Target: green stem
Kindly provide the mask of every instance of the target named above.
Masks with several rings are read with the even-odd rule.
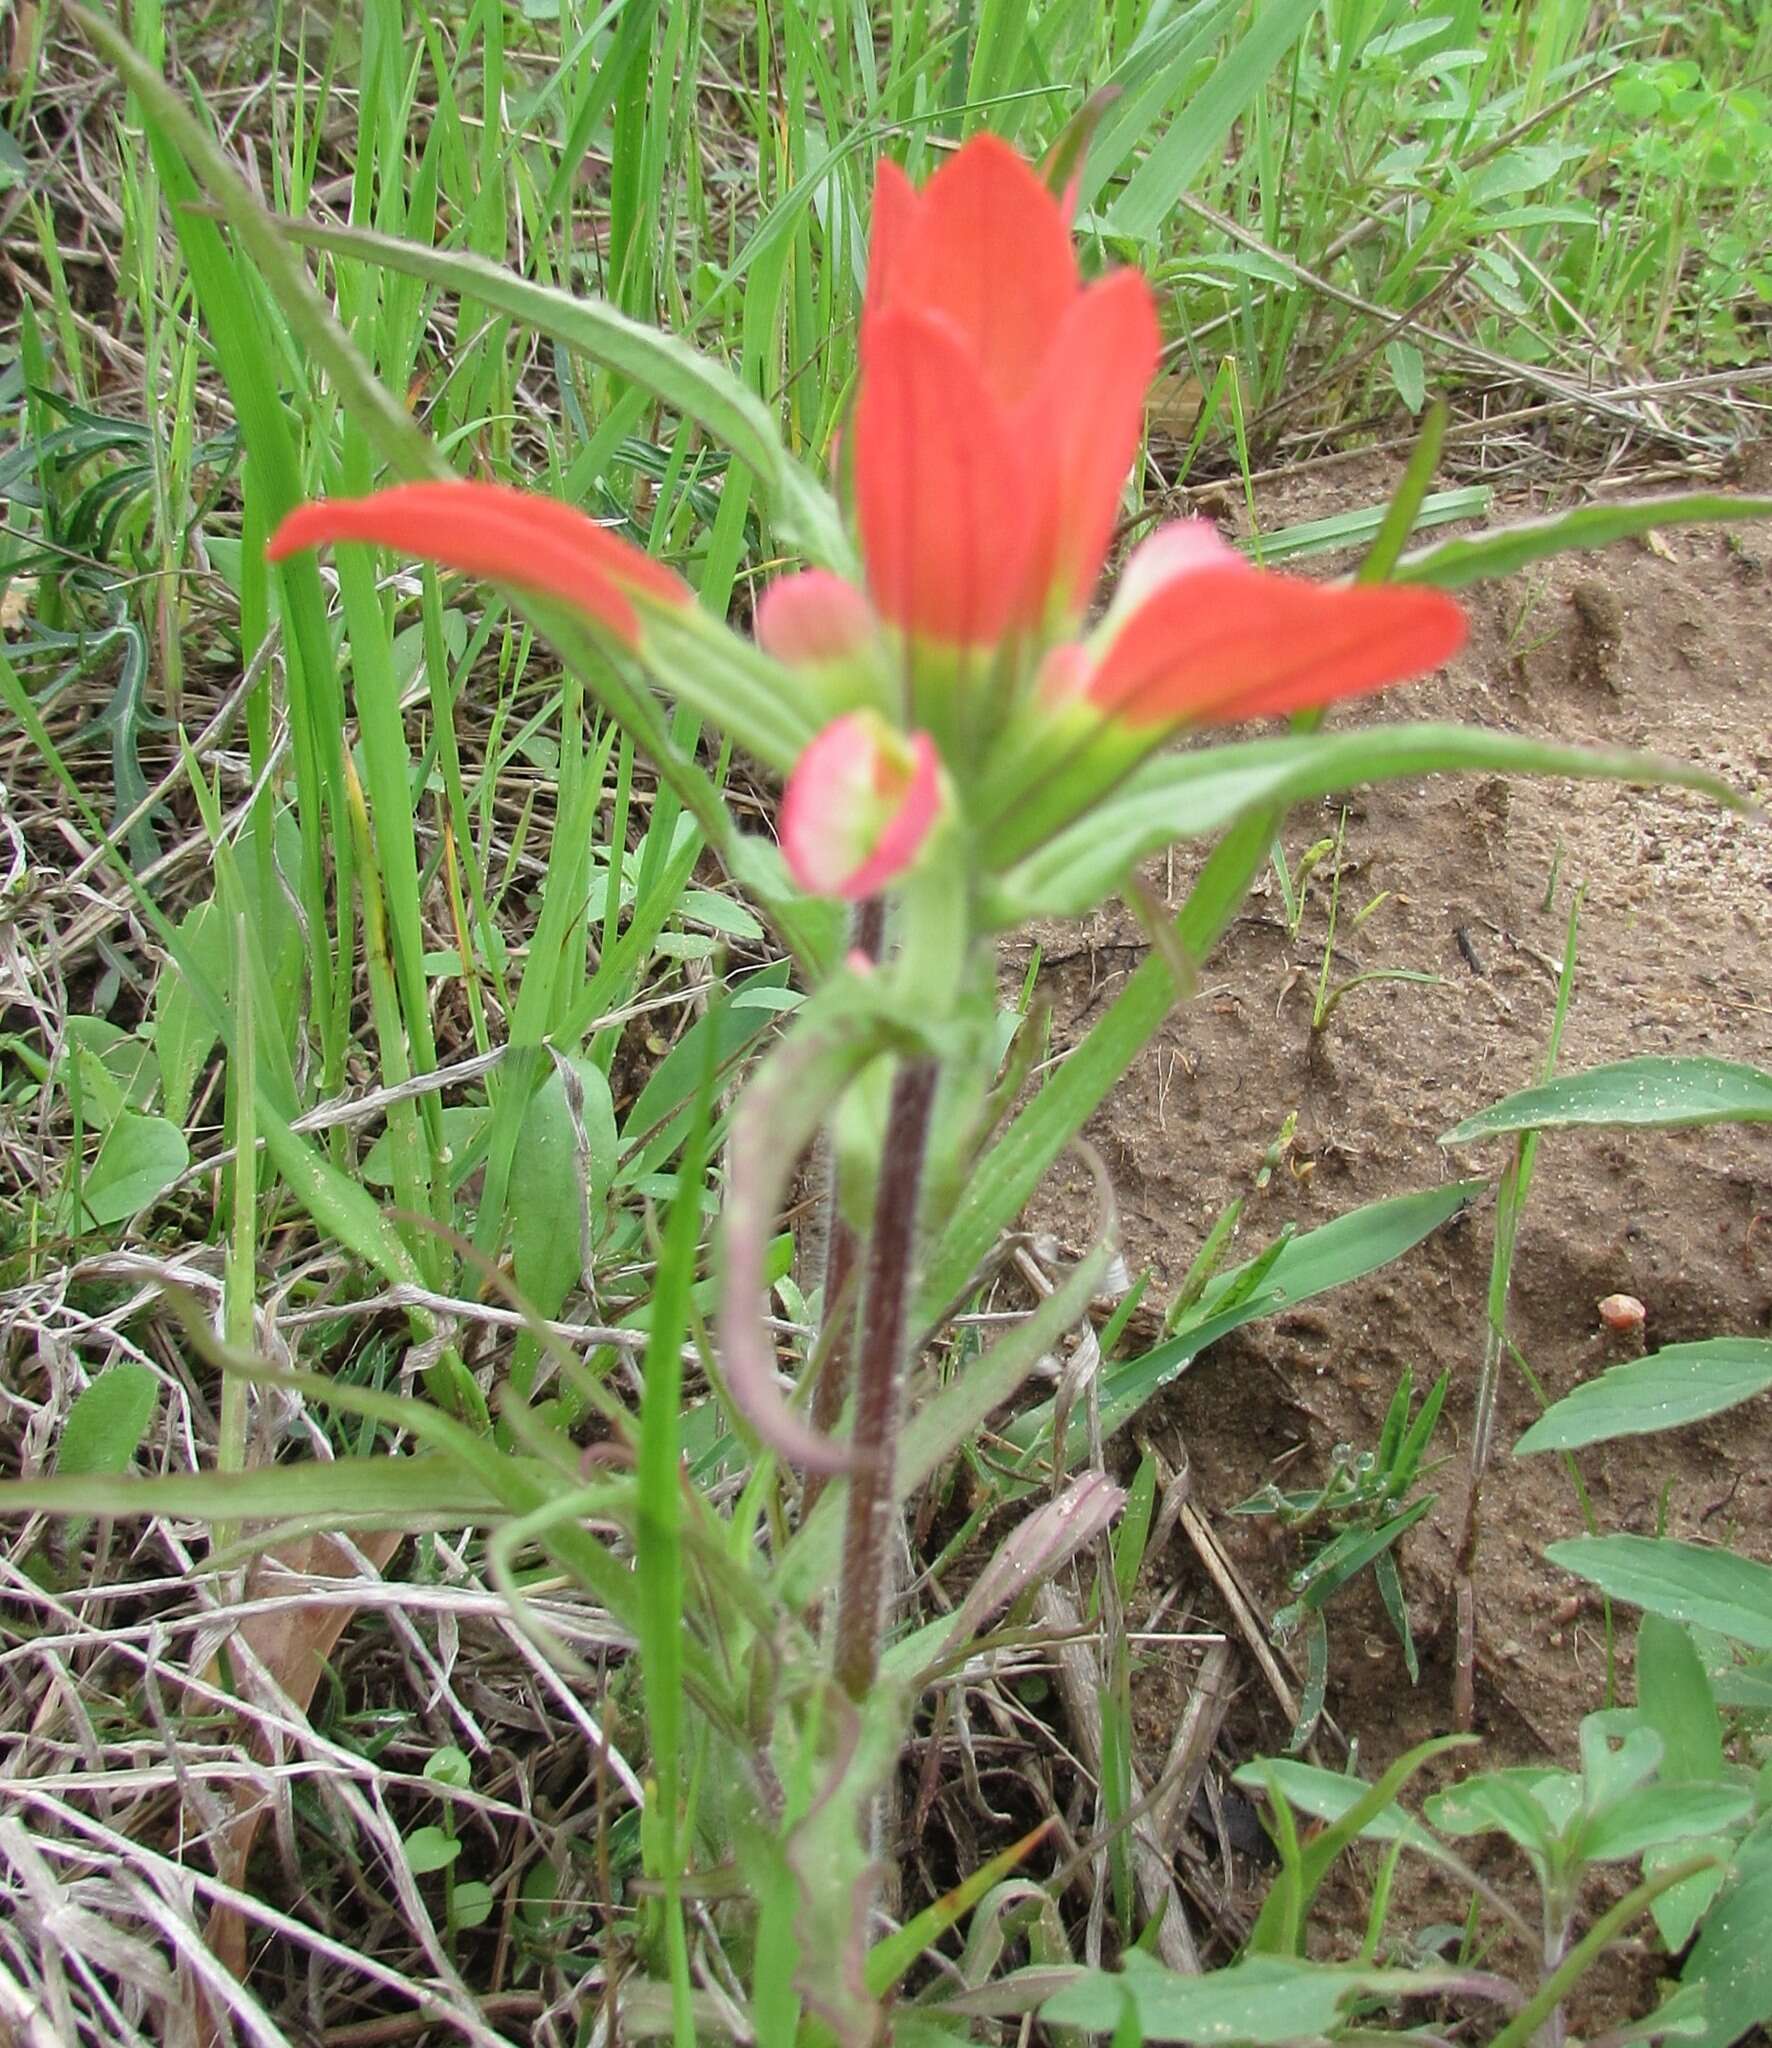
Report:
[[[840,1575],[834,1665],[838,1680],[853,1699],[866,1698],[877,1674],[893,1559],[897,1445],[903,1417],[920,1188],[939,1070],[935,1061],[920,1057],[902,1064],[894,1080],[877,1188],[874,1228],[868,1254],[858,1366],[853,1443],[865,1452],[849,1483],[844,1551]]]
[[[1559,2009],[1564,1999],[1610,1941],[1662,1894],[1721,1860],[1713,1855],[1698,1855],[1666,1868],[1636,1887],[1599,1918],[1491,2044],[1489,2048],[1526,2048],[1540,2027]]]

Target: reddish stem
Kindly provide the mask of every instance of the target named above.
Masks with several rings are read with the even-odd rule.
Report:
[[[843,1213],[837,1161],[832,1156],[826,1197],[827,1249],[822,1291],[823,1323],[820,1335],[820,1360],[810,1410],[813,1427],[822,1436],[835,1436],[850,1389],[852,1349],[856,1318],[855,1283],[860,1261],[860,1237]],[[885,927],[885,901],[877,896],[857,905],[851,933],[852,951],[876,962],[881,957]],[[803,1490],[802,1517],[810,1515],[827,1482],[825,1474],[808,1473]]]
[[[896,1458],[908,1374],[907,1337],[914,1280],[919,1197],[938,1074],[936,1062],[919,1058],[901,1066],[894,1080],[877,1189],[873,1233],[869,1246],[859,1349],[853,1446],[862,1456],[850,1478],[836,1630],[835,1672],[852,1698],[865,1698],[876,1677],[894,1559]]]

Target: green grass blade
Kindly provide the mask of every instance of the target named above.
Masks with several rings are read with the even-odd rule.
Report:
[[[651,1304],[638,1444],[636,1574],[643,1691],[655,1792],[654,1824],[660,1857],[674,2025],[678,2048],[694,2048],[689,1967],[682,1897],[682,1698],[683,1560],[679,1414],[682,1376],[681,1347],[688,1320],[701,1225],[712,1071],[709,1063],[658,1261]]]
[[[377,381],[315,287],[277,225],[183,100],[143,58],[115,24],[70,0],[64,10],[116,68],[139,99],[152,126],[185,161],[221,209],[257,267],[301,347],[328,372],[359,426],[375,443],[384,461],[406,478],[445,474],[431,446],[392,393]],[[258,401],[261,406],[276,406],[275,388],[266,384]],[[168,185],[168,198],[175,203],[185,197]],[[250,360],[251,347],[241,351],[241,361]],[[237,260],[221,255],[224,265]]]
[[[1387,507],[1378,532],[1354,579],[1359,584],[1381,583],[1390,576],[1419,522],[1439,460],[1449,416],[1445,403],[1437,400],[1427,411],[1403,474]]]
[[[0,1481],[0,1512],[39,1512],[56,1515],[133,1517],[167,1515],[223,1526],[240,1522],[362,1516],[475,1519],[498,1513],[501,1501],[451,1457],[434,1452],[410,1457],[348,1457],[232,1472],[170,1474],[139,1477],[95,1473]]]
[[[1316,13],[1320,0],[1270,0],[1255,9],[1249,28],[1185,106],[1171,116],[1142,165],[1107,212],[1110,231],[1142,241],[1152,240],[1181,193],[1188,190],[1201,170],[1216,156],[1235,123],[1244,115]]]
[[[1600,549],[1622,539],[1670,526],[1741,523],[1772,518],[1772,497],[1735,496],[1704,492],[1658,498],[1591,504],[1538,521],[1524,522],[1481,535],[1452,539],[1404,558],[1396,566],[1395,581],[1455,589],[1513,574],[1543,559],[1567,552]]]
[[[432,250],[368,231],[289,222],[280,229],[293,242],[355,257],[477,299],[628,379],[707,430],[752,468],[781,532],[810,558],[841,571],[853,568],[853,556],[832,499],[782,446],[771,414],[737,378],[677,336],[637,320],[607,304],[535,282],[473,254]]]

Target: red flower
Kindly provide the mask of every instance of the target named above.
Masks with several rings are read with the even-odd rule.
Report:
[[[265,552],[272,561],[340,539],[376,543],[420,560],[563,600],[631,648],[640,642],[640,622],[632,599],[687,605],[692,599],[687,585],[670,570],[573,507],[541,495],[487,483],[447,480],[394,486],[360,499],[321,500],[300,506],[280,523]]]
[[[857,507],[868,586],[880,617],[915,637],[955,647],[980,648],[1081,612],[1102,566],[1118,495],[1138,443],[1145,391],[1156,368],[1159,336],[1149,289],[1137,272],[1121,272],[1086,287],[1079,278],[1065,211],[1031,168],[1004,143],[982,135],[962,148],[918,194],[890,161],[882,165],[876,191],[854,440]]]

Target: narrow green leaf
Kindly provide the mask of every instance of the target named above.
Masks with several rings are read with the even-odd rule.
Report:
[[[879,1999],[892,1990],[917,1960],[997,1883],[1020,1864],[1045,1837],[1051,1824],[1044,1822],[988,1860],[955,1887],[921,1911],[896,1932],[875,1943],[866,1959],[865,1974],[869,1994]]]
[[[440,474],[441,462],[396,397],[376,380],[296,257],[279,237],[275,224],[230,161],[171,85],[144,59],[118,24],[84,7],[68,4],[64,11],[116,67],[149,114],[153,126],[185,160],[223,211],[263,276],[300,345],[328,370],[360,429],[372,437],[384,458],[406,477]],[[287,429],[280,428],[279,474],[272,491],[280,511],[296,502]],[[273,415],[279,411],[269,379],[255,401]]]
[[[1262,1313],[1293,1306],[1392,1262],[1457,1213],[1487,1188],[1484,1180],[1465,1180],[1366,1204],[1288,1241],[1262,1277]],[[1193,1327],[1213,1319],[1227,1299],[1240,1294],[1239,1278],[1248,1269],[1243,1265],[1219,1274],[1208,1284],[1180,1334],[1184,1339]]]
[[[1469,1745],[1475,1738],[1454,1734],[1419,1743],[1396,1759],[1343,1813],[1335,1817],[1306,1843],[1297,1875],[1298,1895],[1295,1906],[1274,1913],[1265,1902],[1249,1941],[1252,1951],[1273,1953],[1279,1945],[1280,1925],[1293,1921],[1292,1941],[1302,1946],[1303,1920],[1320,1885],[1342,1853],[1372,1819],[1393,1809],[1398,1795],[1427,1763],[1450,1750]]]
[[[494,309],[635,383],[711,433],[750,467],[782,533],[813,560],[842,571],[852,568],[852,554],[833,500],[784,449],[769,409],[731,373],[673,334],[630,317],[606,303],[537,282],[475,254],[439,250],[367,230],[285,220],[278,225],[290,241],[367,261],[382,269],[414,277]]]
[[[1694,494],[1586,505],[1545,519],[1522,523],[1477,536],[1454,538],[1406,557],[1397,566],[1394,580],[1458,590],[1480,581],[1512,575],[1535,562],[1561,553],[1603,548],[1617,541],[1666,526],[1739,523],[1772,518],[1772,497],[1731,496],[1719,493]]]
[[[1101,1427],[1108,1434],[1124,1426],[1207,1346],[1247,1323],[1293,1306],[1392,1262],[1452,1217],[1488,1183],[1468,1181],[1368,1204],[1217,1276],[1206,1288],[1177,1336],[1138,1358],[1108,1370],[1100,1394]],[[1050,1434],[1054,1404],[1049,1400],[1017,1417],[1004,1435],[1025,1449]],[[1073,1415],[1066,1460],[1080,1456],[1087,1440],[1086,1418]],[[1244,1288],[1245,1279],[1257,1268],[1264,1269],[1253,1293]]]
[[[1112,1544],[1115,1581],[1122,1604],[1129,1602],[1141,1571],[1156,1499],[1157,1466],[1153,1452],[1145,1450],[1128,1489],[1120,1525]]]
[[[1001,1230],[1019,1214],[1047,1170],[1094,1113],[1177,1004],[1172,962],[1159,948],[1139,966],[1084,1039],[980,1162],[954,1212],[946,1218],[932,1253],[918,1307],[919,1317],[932,1318],[958,1297]],[[1170,929],[1184,956],[1205,960],[1230,922],[1264,864],[1284,812],[1273,810],[1241,818],[1213,850]]]
[[[1260,1792],[1272,1781],[1290,1803],[1319,1821],[1339,1821],[1361,1801],[1371,1789],[1367,1781],[1290,1758],[1261,1758],[1238,1767],[1233,1781],[1245,1790]],[[1394,1801],[1368,1816],[1359,1829],[1361,1838],[1383,1843],[1400,1842],[1432,1858],[1444,1861],[1447,1853],[1426,1828]]]
[[[1103,111],[1097,129],[1080,165],[1080,208],[1088,211],[1154,125],[1169,118],[1178,80],[1186,80],[1234,17],[1240,0],[1208,0],[1162,22],[1153,9],[1147,29],[1097,88]]]
[[[1546,1547],[1549,1561],[1594,1584],[1609,1596],[1675,1620],[1716,1631],[1759,1649],[1772,1649],[1772,1567],[1734,1554],[1672,1539],[1616,1535],[1569,1539]]]
[[[1308,1610],[1320,1609],[1345,1585],[1392,1546],[1435,1505],[1436,1495],[1427,1494],[1410,1503],[1402,1512],[1372,1531],[1347,1530],[1313,1559],[1311,1583],[1300,1602]]]
[[[1666,1057],[1650,1055],[1597,1067],[1522,1090],[1464,1120],[1440,1139],[1443,1144],[1460,1144],[1522,1130],[1582,1126],[1673,1128],[1732,1122],[1772,1122],[1772,1072],[1710,1056]]]
[[[108,1476],[95,1470],[78,1477],[62,1469],[53,1477],[0,1481],[0,1513],[35,1511],[65,1515],[142,1516],[164,1514],[214,1523],[297,1518],[452,1517],[462,1521],[497,1514],[501,1501],[452,1458],[427,1454],[400,1458],[370,1457],[296,1463],[232,1473],[183,1473],[148,1477]]]
[[[1288,736],[1152,757],[1086,819],[1060,832],[1009,870],[1000,887],[1017,914],[1079,915],[1119,887],[1135,862],[1178,840],[1211,835],[1247,813],[1355,787],[1449,771],[1541,775],[1691,787],[1736,806],[1741,801],[1715,774],[1700,766],[1633,751],[1562,746],[1527,736],[1427,722]],[[1005,852],[1012,854],[1017,842],[1006,827]]]
[[[261,1100],[258,1112],[268,1154],[288,1187],[319,1227],[392,1283],[419,1286],[423,1279],[403,1240],[362,1185],[337,1169]]]
[[[1353,580],[1364,585],[1388,580],[1421,516],[1442,447],[1449,413],[1443,401],[1436,401],[1424,418],[1404,472],[1387,507],[1379,531]]]
[[[1326,2035],[1335,2029],[1349,2003],[1360,1997],[1390,1998],[1428,1996],[1447,1973],[1331,1966],[1290,1957],[1259,1956],[1198,1976],[1170,1971],[1135,1949],[1125,1956],[1120,1974],[1089,1970],[1041,2006],[1041,2018],[1050,2025],[1069,2024],[1108,2034],[1120,2021],[1123,1999],[1132,2001],[1147,2041],[1205,2044],[1248,2043],[1263,2048]]]
[[[714,1065],[705,1059],[675,1199],[670,1208],[654,1281],[637,1454],[636,1572],[643,1691],[656,1801],[652,1815],[658,1861],[648,1874],[662,1879],[675,2037],[680,2044],[692,2043],[690,1971],[681,1897],[684,1855],[682,1798],[685,1728],[683,1708],[683,1512],[680,1441],[683,1340],[689,1320],[700,1236]]]
[[[1318,0],[1269,0],[1255,11],[1247,32],[1209,74],[1200,89],[1165,125],[1141,166],[1107,212],[1107,225],[1113,233],[1149,241],[1201,170],[1216,157],[1233,126],[1244,114],[1317,12]]]
[[[1772,1340],[1739,1338],[1706,1340],[1677,1346],[1611,1368],[1552,1406],[1529,1428],[1514,1447],[1517,1457],[1543,1451],[1572,1449],[1592,1443],[1675,1428],[1721,1413],[1772,1387]]]

